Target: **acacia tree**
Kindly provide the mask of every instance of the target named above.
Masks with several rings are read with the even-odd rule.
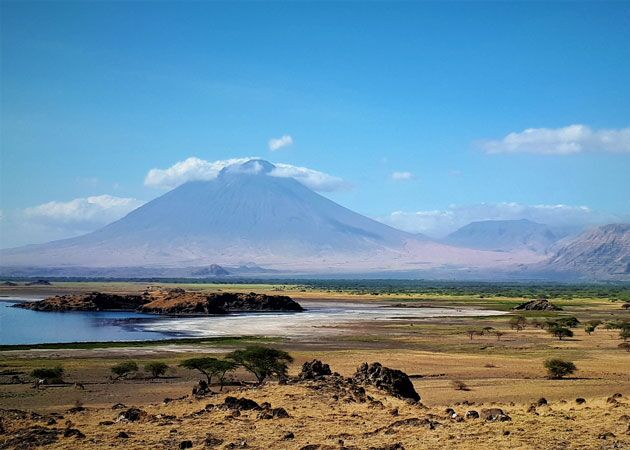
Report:
[[[468,334],[470,340],[472,340],[475,334],[480,334],[478,330],[474,329],[470,329],[466,331],[466,334]]]
[[[232,361],[219,359],[210,357],[201,357],[199,358],[193,358],[185,360],[180,363],[180,366],[191,370],[197,370],[206,376],[209,386],[212,382],[212,379],[216,377],[219,381],[221,391],[223,387],[225,378],[228,373],[236,369],[237,364]]]
[[[256,346],[252,346],[244,349],[234,351],[226,357],[239,366],[241,366],[251,373],[256,377],[258,384],[262,384],[267,377],[271,376],[286,377],[288,369],[288,363],[292,362],[293,358],[286,352],[278,349],[268,347]]]
[[[114,366],[110,369],[112,373],[114,381],[125,377],[133,373],[138,371],[138,365],[133,361],[127,361],[118,364]]]
[[[518,333],[519,330],[520,331],[526,327],[527,323],[527,319],[523,316],[518,316],[511,318],[509,322],[511,329],[516,329]]]
[[[557,325],[553,327],[550,327],[547,331],[552,334],[560,340],[561,340],[565,337],[573,337],[573,332],[568,328],[562,327]]]
[[[544,362],[544,366],[547,370],[549,378],[554,379],[560,379],[567,375],[573,374],[577,369],[574,363],[560,359],[555,358],[553,359],[549,359]]]
[[[144,365],[144,371],[150,373],[152,378],[158,378],[166,373],[169,367],[166,363],[158,361],[154,361],[148,363]]]

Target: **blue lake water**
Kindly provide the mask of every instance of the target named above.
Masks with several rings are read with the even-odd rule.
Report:
[[[12,307],[15,302],[25,300],[18,298],[5,298],[0,303],[0,344],[18,344],[149,340],[157,340],[178,337],[261,336],[274,336],[290,338],[315,338],[319,335],[346,332],[344,325],[365,321],[384,320],[398,320],[461,316],[486,316],[504,314],[497,311],[467,309],[429,308],[400,308],[374,304],[342,302],[325,302],[309,301],[301,304],[308,310],[298,313],[239,313],[216,316],[160,316],[128,312],[40,312]]]

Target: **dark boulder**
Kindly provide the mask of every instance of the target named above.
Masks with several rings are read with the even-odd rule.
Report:
[[[537,406],[541,406],[549,404],[545,398],[541,398],[536,402]]]
[[[207,435],[204,441],[204,444],[206,448],[212,448],[216,447],[220,445],[224,442],[222,439],[216,437],[211,434],[207,434]]]
[[[146,412],[140,409],[132,407],[125,411],[119,414],[116,419],[118,422],[122,421],[133,422],[138,421],[142,419],[147,416]]]
[[[502,409],[498,408],[491,408],[487,409],[482,409],[480,416],[485,420],[490,421],[511,421],[511,417],[508,416]]]
[[[471,410],[467,412],[465,416],[466,419],[476,419],[480,417],[478,412],[474,410]]]
[[[179,447],[180,450],[185,449],[189,449],[193,447],[193,445],[192,441],[188,440],[187,440],[180,442]]]
[[[224,399],[224,407],[234,410],[238,411],[245,410],[262,410],[261,406],[253,400],[246,398],[238,398],[229,396]]]
[[[278,407],[279,408],[274,408],[261,411],[258,416],[259,419],[273,419],[288,418],[290,417],[288,413],[284,408]]]
[[[66,437],[75,437],[79,439],[85,438],[85,436],[80,430],[72,428],[68,428],[64,430],[63,436]]]
[[[357,383],[363,383],[370,384],[380,389],[385,391],[398,398],[415,401],[416,402],[420,400],[420,396],[416,391],[412,383],[407,374],[397,369],[392,369],[382,366],[380,363],[376,362],[371,364],[364,363],[358,368],[353,377],[353,381]]]
[[[304,363],[298,377],[303,380],[318,379],[324,376],[332,375],[331,369],[328,364],[326,364],[319,360],[312,360],[314,361]]]
[[[196,386],[193,387],[192,391],[192,395],[199,397],[202,396],[212,393],[209,387],[207,382],[203,380],[199,380]]]
[[[582,404],[586,403],[586,400],[583,398],[576,398],[576,403],[581,405]]]

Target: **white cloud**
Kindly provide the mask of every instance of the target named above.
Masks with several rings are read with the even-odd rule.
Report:
[[[391,174],[391,179],[397,181],[402,181],[409,180],[413,178],[413,174],[410,172],[404,171],[398,172],[400,171],[396,171]]]
[[[34,207],[26,208],[23,212],[25,218],[35,220],[43,221],[49,223],[53,222],[59,224],[77,224],[81,223],[92,224],[106,224],[120,218],[144,203],[134,198],[124,198],[107,195],[100,195],[83,198],[77,198],[66,202],[54,201],[48,202]]]
[[[39,243],[76,236],[90,232],[121,218],[145,202],[132,198],[125,198],[108,195],[100,195],[83,198],[78,198],[68,201],[52,201],[28,208],[17,210],[5,211],[0,222],[0,247],[5,248],[28,244]]]
[[[144,183],[146,186],[167,189],[171,189],[188,181],[199,180],[210,180],[216,178],[219,173],[222,169],[231,165],[244,163],[254,158],[238,158],[211,162],[195,157],[190,157],[185,160],[181,161],[166,169],[151,169],[146,176]]]
[[[341,190],[348,188],[349,184],[342,179],[325,173],[304,167],[300,167],[282,163],[274,163],[275,168],[270,174],[271,176],[293,178],[299,181],[306,186],[314,190],[322,192],[327,192]]]
[[[531,128],[518,132],[513,132],[498,140],[485,140],[477,144],[488,153],[494,154],[499,153],[534,153],[552,155],[565,155],[586,152],[630,153],[630,128],[594,130],[585,125],[576,124],[560,128]]]
[[[276,151],[284,147],[289,146],[293,144],[293,138],[289,135],[284,135],[279,138],[273,138],[268,141],[268,146],[270,151]]]
[[[254,157],[229,159],[211,162],[194,157],[190,157],[185,160],[177,163],[166,169],[151,169],[145,178],[145,185],[158,188],[171,189],[186,182],[196,180],[211,180],[216,178],[222,169],[230,167],[230,170],[238,170],[238,166],[249,161],[260,159]],[[271,176],[293,178],[310,188],[319,191],[334,191],[347,188],[348,184],[343,179],[312,169],[281,163],[272,163],[276,167],[268,174]]]
[[[447,208],[442,210],[430,210],[410,212],[396,211],[387,216],[378,218],[383,222],[400,229],[415,233],[424,233],[434,237],[442,237],[473,221],[492,220],[512,220],[525,219],[557,227],[579,227],[604,223],[627,221],[629,217],[620,217],[595,211],[585,206],[555,205],[527,205],[511,202],[501,203],[484,203],[469,205],[451,205]]]

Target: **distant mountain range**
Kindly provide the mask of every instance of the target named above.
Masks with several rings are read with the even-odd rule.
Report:
[[[630,279],[630,224],[610,224],[588,230],[558,248],[550,259],[545,262],[545,266],[556,271],[577,272],[595,279],[607,279],[611,278]]]
[[[501,251],[526,250],[543,254],[564,235],[559,236],[548,226],[525,219],[521,220],[493,220],[473,222],[448,235],[443,241],[451,245],[479,249]]]
[[[458,278],[463,277],[507,277],[512,273],[523,274],[530,267],[552,272],[565,270],[580,273],[598,262],[598,274],[624,274],[622,265],[628,258],[627,227],[619,226],[607,232],[607,246],[598,250],[590,259],[584,256],[588,251],[584,244],[566,244],[561,235],[545,225],[524,220],[475,222],[462,228],[440,242],[398,230],[349,210],[318,194],[294,179],[274,176],[275,166],[263,160],[251,160],[245,163],[227,167],[213,180],[188,182],[136,209],[123,218],[96,231],[79,237],[0,251],[0,273],[5,275],[112,276],[194,276],[198,277],[283,274],[341,275],[380,274],[388,276]],[[552,245],[555,257],[546,262]]]

